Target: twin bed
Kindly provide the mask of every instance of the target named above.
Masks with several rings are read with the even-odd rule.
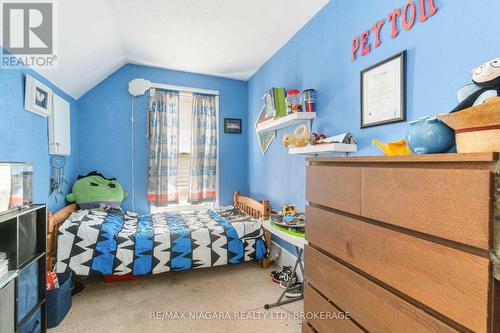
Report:
[[[262,227],[262,221],[269,218],[270,210],[268,201],[258,201],[240,195],[236,191],[233,206],[205,211],[171,212],[143,215],[117,210],[99,211],[81,210],[74,204],[66,207],[48,218],[48,267],[53,267],[57,273],[71,271],[80,276],[88,276],[93,274],[110,275],[146,275],[174,271],[239,263],[251,260],[260,260],[264,268],[269,264],[267,253],[270,243],[270,236]]]

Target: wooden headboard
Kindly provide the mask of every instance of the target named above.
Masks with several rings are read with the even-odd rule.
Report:
[[[255,218],[266,220],[270,217],[270,211],[269,201],[267,200],[258,201],[253,199],[249,197],[241,196],[237,190],[234,194],[234,207],[238,208],[243,211]]]
[[[57,237],[57,232],[60,225],[74,212],[79,209],[78,208],[77,204],[70,204],[53,214],[49,213],[48,215],[47,236],[47,268],[50,269],[53,267],[57,249],[56,247]],[[265,200],[260,201],[260,202],[249,197],[241,196],[237,190],[234,194],[234,206],[240,209],[253,217],[264,220],[269,219],[271,210],[269,205],[269,201]],[[271,236],[268,232],[264,230],[264,234],[268,248],[269,250],[271,243]],[[262,263],[263,267],[267,267],[268,261],[264,259]]]
[[[270,218],[271,210],[268,200],[257,201],[249,197],[241,196],[237,190],[234,194],[234,207],[238,208],[245,212],[253,217],[263,220],[267,220]],[[262,227],[267,250],[267,255],[261,262],[261,267],[266,268],[271,264],[270,260],[269,255],[272,243],[271,237],[272,237],[271,233]]]

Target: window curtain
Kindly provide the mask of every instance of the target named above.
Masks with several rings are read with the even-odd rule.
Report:
[[[164,207],[170,204],[176,204],[179,200],[177,185],[178,162],[179,110],[179,93],[174,91],[170,91],[155,89],[151,89],[148,107],[148,126],[149,160],[148,199],[151,205],[158,207]]]
[[[191,170],[189,199],[192,204],[204,202],[216,202],[216,196],[217,135],[216,96],[200,94],[194,93],[193,98],[192,129]]]

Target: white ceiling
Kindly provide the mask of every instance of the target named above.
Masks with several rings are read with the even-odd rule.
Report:
[[[58,23],[56,32],[58,63],[57,69],[41,69],[37,71],[74,98],[78,98],[117,69],[127,62],[237,79],[246,80],[280,48],[326,4],[329,0],[56,0]]]

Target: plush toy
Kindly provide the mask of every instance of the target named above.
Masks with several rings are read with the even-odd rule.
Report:
[[[500,57],[499,57],[481,65],[477,68],[475,68],[471,71],[473,83],[464,87],[458,91],[458,97],[459,105],[450,112],[456,112],[483,103],[488,99],[495,96],[500,96]]]
[[[295,205],[284,205],[282,206],[281,207],[281,211],[282,215],[286,216],[287,215],[291,215],[291,216],[295,215],[296,212]]]
[[[320,135],[316,133],[312,133],[312,142],[310,142],[314,145],[320,143],[319,141],[322,140],[326,139],[326,136],[323,134]]]
[[[294,134],[285,134],[282,141],[283,146],[286,147],[290,148],[297,147],[303,147],[311,143],[311,134],[307,126],[308,125],[303,124],[303,125],[298,126],[294,132]]]
[[[83,176],[79,176],[72,188],[72,192],[65,197],[68,202],[76,202],[81,209],[112,208],[119,208],[123,199],[127,197],[127,193],[123,191],[122,185],[114,178],[107,178],[95,171]]]

